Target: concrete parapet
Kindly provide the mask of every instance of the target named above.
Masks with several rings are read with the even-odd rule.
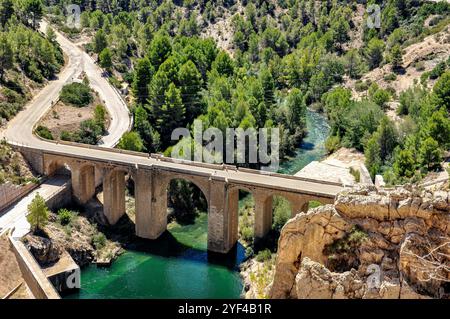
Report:
[[[59,295],[51,283],[47,278],[34,258],[29,252],[23,243],[9,236],[11,247],[15,255],[20,269],[23,277],[27,285],[36,299],[60,299]]]

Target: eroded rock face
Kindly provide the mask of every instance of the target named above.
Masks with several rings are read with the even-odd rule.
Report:
[[[92,228],[87,220],[83,218],[78,218],[77,228],[73,227],[69,235],[65,232],[63,228],[54,223],[50,223],[45,226],[45,232],[48,238],[35,235],[30,233],[25,238],[25,244],[41,266],[47,266],[57,261],[58,261],[64,250],[68,252],[77,264],[82,267],[92,262],[95,257],[95,251],[91,243],[90,229]],[[57,217],[53,214],[50,214],[50,220],[55,221]]]
[[[278,249],[278,254],[275,274],[271,294],[271,298],[282,298],[291,297],[291,292],[293,291],[294,279],[298,272],[300,262],[303,258],[308,257],[313,260],[324,263],[326,259],[322,252],[326,244],[330,244],[335,240],[343,237],[352,226],[345,221],[337,212],[332,205],[325,205],[309,211],[307,214],[301,213],[297,215],[284,226],[279,240]]]
[[[377,190],[372,187],[359,187],[353,190],[343,192],[337,196],[334,205],[326,205],[296,216],[283,227],[279,241],[278,253],[274,278],[270,293],[270,298],[420,298],[425,297],[444,298],[450,295],[443,283],[450,278],[450,198],[448,190],[443,190],[432,192],[401,188],[393,190]],[[377,275],[375,285],[371,280]]]
[[[28,235],[25,239],[25,244],[37,261],[42,265],[48,265],[53,263],[59,260],[62,250],[60,246],[55,244],[49,239],[44,237],[32,235]]]

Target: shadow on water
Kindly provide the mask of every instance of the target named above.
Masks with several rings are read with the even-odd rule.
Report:
[[[178,258],[201,263],[207,263],[222,266],[234,271],[238,270],[239,264],[243,262],[245,258],[245,251],[243,246],[238,242],[228,254],[220,254],[201,249],[194,248],[181,242],[169,231],[165,231],[157,240],[149,240],[138,238],[132,243],[126,246],[127,251],[132,251],[155,255],[166,258]]]
[[[127,239],[121,238],[125,253],[112,263],[111,268],[99,268],[92,264],[82,269],[81,288],[78,292],[63,297],[66,298],[200,298],[239,298],[242,291],[242,283],[238,272],[240,263],[245,259],[245,250],[239,243],[227,254],[218,254],[207,251],[207,214],[200,214],[193,225],[171,224],[165,232],[156,240],[139,239],[135,235]],[[111,239],[119,233],[122,234],[134,229],[134,223],[128,218],[124,216],[106,236]]]
[[[315,148],[315,144],[313,143],[307,142],[305,142],[301,144],[301,149],[306,150],[313,150]]]

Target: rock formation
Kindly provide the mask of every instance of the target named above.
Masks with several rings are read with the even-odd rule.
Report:
[[[297,215],[283,227],[279,241],[275,273],[270,292],[270,298],[444,298],[449,297],[450,265],[450,192],[446,189],[432,192],[413,188],[378,189],[370,186],[361,186],[344,191],[337,196],[334,205],[322,206]]]

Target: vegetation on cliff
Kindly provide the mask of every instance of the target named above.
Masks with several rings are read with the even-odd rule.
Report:
[[[33,172],[27,162],[19,152],[13,150],[5,141],[0,141],[0,185],[5,183],[10,182],[14,184],[22,185],[28,182],[38,182]]]

